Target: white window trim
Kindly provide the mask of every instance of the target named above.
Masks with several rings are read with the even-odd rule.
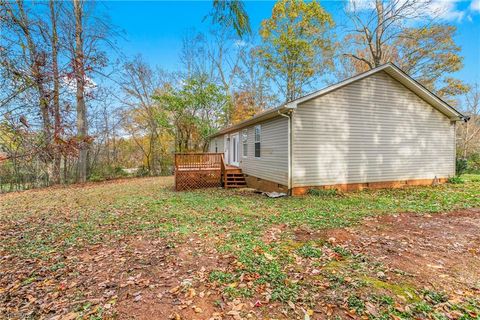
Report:
[[[248,158],[248,129],[243,129],[242,132],[242,158]],[[244,134],[246,138],[245,142],[244,140]],[[245,155],[245,151],[246,149],[246,153]]]
[[[254,128],[254,158],[259,159],[261,159],[262,152],[261,151],[261,146],[262,134],[262,130],[261,125],[256,125]],[[256,143],[260,143],[260,156],[258,157],[256,156],[255,149],[255,145]],[[259,130],[259,136],[260,136],[258,141],[256,140],[257,138],[257,133],[256,135],[257,127]]]

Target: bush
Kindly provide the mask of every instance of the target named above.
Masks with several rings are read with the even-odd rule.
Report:
[[[461,177],[457,176],[453,177],[452,177],[448,179],[448,183],[455,184],[460,184],[464,183],[464,181]]]
[[[93,174],[90,174],[88,180],[92,182],[98,182],[106,180],[104,177],[95,173],[91,173]]]
[[[129,175],[122,169],[124,168],[117,166],[99,165],[92,169],[92,170],[89,176],[88,180],[93,182],[97,182],[107,180],[115,179],[125,177]]]
[[[460,176],[467,171],[468,167],[467,159],[463,158],[457,158],[456,161],[456,175],[459,176]]]
[[[480,173],[480,153],[475,153],[468,157],[467,162],[467,172],[472,173]]]
[[[140,167],[139,167],[135,174],[138,177],[144,177],[149,175],[150,173],[147,167],[143,166],[142,166]]]

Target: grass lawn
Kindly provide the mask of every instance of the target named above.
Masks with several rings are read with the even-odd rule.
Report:
[[[213,189],[177,193],[171,190],[172,178],[145,178],[5,194],[0,196],[0,318],[75,318],[214,319],[273,318],[277,319],[358,318],[386,319],[391,318],[480,319],[480,271],[471,268],[480,267],[480,240],[477,232],[480,216],[480,175],[464,175],[465,183],[391,190],[366,191],[344,194],[328,193],[295,198],[271,199],[249,191]]]

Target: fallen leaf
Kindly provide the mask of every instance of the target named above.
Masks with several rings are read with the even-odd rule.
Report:
[[[287,303],[290,307],[291,309],[295,310],[295,305],[292,301],[288,301]]]
[[[265,252],[264,255],[268,261],[269,259],[270,261],[274,259],[274,257],[268,253]]]

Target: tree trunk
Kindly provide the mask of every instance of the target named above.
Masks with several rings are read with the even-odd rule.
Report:
[[[54,152],[53,179],[52,179],[54,184],[59,184],[61,180],[61,154],[58,142],[58,137],[60,133],[61,129],[61,117],[60,113],[59,90],[59,81],[58,58],[58,39],[57,28],[56,23],[57,19],[55,11],[55,4],[54,0],[50,0],[49,6],[50,8],[52,32],[51,38],[52,54],[52,62],[53,84],[53,100],[54,122],[54,139],[55,148]]]
[[[66,155],[63,158],[63,165],[64,163],[63,172],[63,176],[64,182],[66,185],[69,181],[68,180],[68,159]]]
[[[151,174],[153,175],[157,175],[158,173],[158,161],[156,152],[157,146],[156,141],[158,138],[157,130],[158,130],[157,126],[155,122],[156,121],[151,121],[150,124],[150,131],[151,129],[150,138],[150,144],[151,164],[152,170]]]
[[[78,182],[85,182],[87,177],[87,164],[88,144],[87,115],[85,102],[84,89],[85,84],[83,42],[83,27],[82,23],[83,9],[83,5],[82,0],[74,0],[75,30],[75,41],[76,45],[75,52],[75,66],[76,88],[77,112],[77,135],[79,142],[78,176],[77,179]]]
[[[376,67],[380,66],[382,63],[382,36],[384,28],[384,8],[382,0],[376,0],[377,22],[377,26],[375,34],[375,51],[373,55],[374,65]]]
[[[36,43],[30,29],[33,22],[29,18],[23,6],[23,0],[17,0],[18,14],[16,16],[8,6],[6,11],[10,16],[14,23],[20,27],[27,43],[27,47],[29,55],[26,59],[29,60],[30,66],[29,66],[32,76],[33,84],[38,93],[38,102],[42,123],[42,127],[45,138],[45,154],[48,156],[43,159],[48,169],[51,162],[51,145],[52,147],[51,123],[49,111],[49,100],[46,88],[45,87],[45,74],[42,69],[45,63],[45,58],[41,51],[39,51]]]

